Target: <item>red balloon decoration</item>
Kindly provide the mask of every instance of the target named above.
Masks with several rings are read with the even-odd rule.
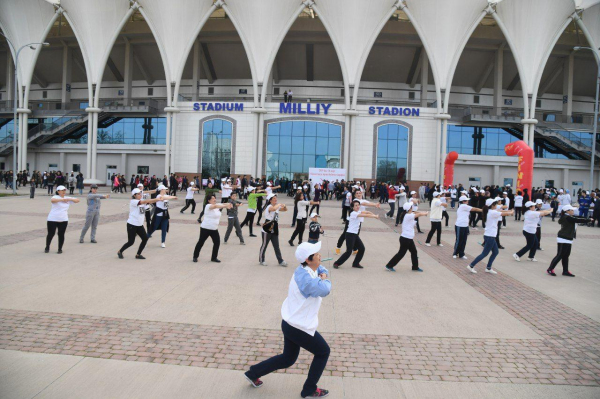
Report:
[[[453,184],[454,172],[454,165],[459,156],[458,152],[453,151],[448,153],[445,161],[444,174],[443,184],[446,188]]]
[[[531,193],[533,177],[534,155],[534,150],[523,141],[516,141],[505,146],[505,153],[509,156],[513,156],[517,155],[519,157],[517,177],[517,185],[516,189],[522,191],[526,188]]]

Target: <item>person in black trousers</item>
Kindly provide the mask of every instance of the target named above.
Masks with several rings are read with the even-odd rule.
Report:
[[[354,200],[351,205],[352,212],[348,218],[348,226],[345,235],[346,247],[346,251],[334,264],[334,268],[337,269],[350,257],[355,247],[357,248],[358,252],[353,262],[352,267],[362,269],[360,262],[364,256],[365,248],[359,236],[359,231],[363,217],[379,219],[379,216],[367,211],[360,211],[361,205],[360,201]]]
[[[217,258],[220,245],[220,237],[218,229],[221,213],[221,209],[231,209],[234,205],[231,203],[224,203],[218,204],[214,194],[207,194],[207,203],[204,210],[204,219],[201,224],[200,234],[199,239],[195,247],[193,255],[193,262],[197,262],[201,250],[206,240],[210,237],[213,242],[213,249],[211,259],[212,262],[220,263],[221,261]]]
[[[574,216],[574,208],[570,205],[563,205],[561,212],[560,217],[558,222],[561,226],[557,236],[557,254],[551,262],[549,267],[547,270],[547,275],[556,276],[554,270],[558,263],[558,262],[562,261],[563,272],[562,273],[563,276],[575,277],[576,276],[569,271],[569,259],[571,252],[573,240],[576,238],[576,225],[589,222],[589,219],[582,217]]]
[[[137,188],[132,191],[132,199],[129,205],[129,217],[127,221],[127,230],[128,240],[120,249],[117,254],[120,259],[124,259],[123,252],[134,244],[136,235],[142,239],[135,258],[138,259],[146,259],[141,254],[148,240],[148,237],[143,225],[146,213],[146,205],[158,202],[161,199],[142,199],[143,192]]]

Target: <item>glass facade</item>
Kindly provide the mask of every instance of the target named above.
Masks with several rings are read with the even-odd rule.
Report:
[[[102,127],[102,120],[98,129],[98,144],[151,144],[164,145],[166,142],[166,118],[155,118],[123,118],[111,124],[110,126]],[[87,133],[78,138],[68,139],[63,143],[78,144],[83,144],[87,143]]]
[[[202,160],[202,178],[215,177],[220,178],[230,175],[231,168],[232,136],[233,124],[227,120],[217,119],[213,119],[203,123]]]
[[[338,125],[323,122],[307,121],[290,121],[286,122],[269,123],[267,127],[267,153],[266,172],[267,178],[273,179],[277,177],[292,179],[307,175],[310,167],[329,168],[339,168],[341,163],[341,149],[342,127]]]
[[[377,142],[377,181],[396,182],[405,180],[406,176],[408,161],[409,129],[403,125],[395,124],[386,124],[378,127]]]
[[[447,152],[455,151],[460,154],[498,156],[506,156],[504,148],[507,144],[518,141],[521,139],[501,128],[480,127],[453,125],[448,125],[447,148]],[[552,159],[570,159],[566,156],[559,153],[553,153],[536,145],[536,157]],[[589,133],[580,133],[587,136],[589,142],[590,138]]]
[[[0,144],[8,142],[12,140],[13,138],[12,132],[13,132],[14,125],[12,119],[0,119],[0,124],[2,125],[0,128]]]

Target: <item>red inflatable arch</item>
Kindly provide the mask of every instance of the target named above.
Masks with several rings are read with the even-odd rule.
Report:
[[[459,156],[457,152],[453,151],[448,153],[445,161],[444,174],[443,184],[446,188],[453,184],[454,172],[454,165]]]
[[[519,157],[516,190],[522,190],[527,189],[531,194],[533,176],[534,152],[524,141],[516,141],[505,146],[505,153],[509,156],[513,156],[517,155]]]

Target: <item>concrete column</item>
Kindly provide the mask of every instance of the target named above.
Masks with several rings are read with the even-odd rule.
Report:
[[[88,118],[87,141],[86,160],[86,164],[85,177],[86,175],[88,180],[92,178],[91,172],[92,148],[92,142],[93,120],[92,113],[88,111]]]
[[[59,157],[59,162],[58,167],[59,169],[63,174],[66,173],[65,166],[65,154],[64,152],[60,152]]]
[[[428,99],[428,86],[429,68],[429,64],[428,57],[425,51],[422,52],[421,73],[421,84],[420,103],[421,107],[427,107]]]
[[[259,127],[260,120],[259,113],[253,113],[253,134],[254,138],[253,142],[254,148],[252,154],[251,175],[258,177],[260,176],[259,172],[260,168],[258,156],[259,146],[260,146],[259,141],[260,130]]]
[[[356,156],[356,127],[357,117],[352,115],[350,117],[350,159],[353,159],[354,156]],[[348,176],[350,179],[354,179],[357,177],[356,174],[355,162],[349,163]]]
[[[67,45],[63,46],[62,69],[62,86],[61,93],[62,91],[61,100],[62,103],[67,103],[71,101],[71,93],[72,71],[72,62],[73,60],[72,51]]]
[[[97,150],[98,128],[98,114],[97,112],[93,114],[93,130],[92,153],[92,162],[91,166],[92,174],[92,179],[97,179]]]
[[[98,114],[102,110],[98,108],[90,107],[84,111],[88,112],[88,131],[87,135],[88,139],[87,147],[86,172],[87,177],[84,182],[87,184],[105,184],[104,180],[98,180],[96,174],[97,133],[98,121]]]
[[[494,165],[493,174],[493,182],[492,180],[491,184],[499,184],[499,180],[500,176],[499,177],[500,172],[500,170],[499,172],[500,166],[498,165]],[[483,182],[482,183],[483,185]]]
[[[503,100],[503,64],[504,46],[501,46],[496,52],[495,56],[494,71],[494,81],[493,79],[494,86],[493,109],[494,115],[498,116],[502,114]]]
[[[563,171],[563,187],[564,189],[568,189],[570,188],[569,175],[569,170],[568,168],[564,168]]]
[[[121,171],[120,173],[127,177],[127,153],[123,152],[121,155]]]
[[[261,176],[264,172],[266,175],[266,170],[263,170],[264,159],[265,155],[263,151],[264,143],[264,134],[265,136],[264,127],[264,115],[266,112],[266,110],[262,108],[258,108],[254,110],[257,114],[257,129],[256,138],[257,146],[256,163],[255,165],[257,173],[256,176]]]
[[[272,102],[273,92],[273,87],[274,83],[273,78],[273,68],[272,68],[269,75],[268,80],[265,84],[267,85],[266,94],[266,102]]]
[[[21,113],[21,118],[19,127],[21,140],[21,166],[22,164],[21,170],[27,169],[28,132],[28,114],[24,113]]]
[[[124,97],[127,101],[127,105],[131,103],[132,93],[132,80],[134,60],[133,47],[129,40],[125,40],[125,53],[124,80]]]
[[[178,110],[172,113],[172,119],[171,123],[172,129],[171,143],[172,141],[171,150],[171,155],[170,162],[171,172],[175,173],[177,172],[175,168],[176,149],[177,129],[177,116]]]
[[[444,165],[447,154],[447,119],[443,119],[441,129],[442,129],[441,134],[442,132],[441,139],[441,161],[442,161],[440,165],[440,175],[438,183],[443,185],[443,181]]]
[[[172,114],[171,112],[167,112],[166,121],[166,132],[165,155],[165,160],[164,173],[168,176],[170,176],[170,154],[171,150],[170,146],[171,138],[171,118]],[[164,110],[167,111],[167,109]]]
[[[563,106],[562,110],[563,118],[562,122],[570,122],[572,114],[573,108],[573,91],[574,69],[574,51],[564,60],[563,77]]]
[[[199,95],[200,70],[201,66],[201,54],[200,41],[196,40],[193,47],[193,73],[192,82],[193,86],[192,97],[192,101],[198,101]]]
[[[345,115],[345,120],[343,153],[343,162],[341,166],[346,169],[346,173],[347,173],[346,177],[349,178],[349,174],[350,164],[349,165],[350,157],[350,144],[351,138],[350,134],[351,124],[351,116],[348,114]]]
[[[14,63],[11,52],[7,50],[6,55],[7,53],[6,76],[6,81],[7,95],[6,100],[11,102],[14,98]]]

